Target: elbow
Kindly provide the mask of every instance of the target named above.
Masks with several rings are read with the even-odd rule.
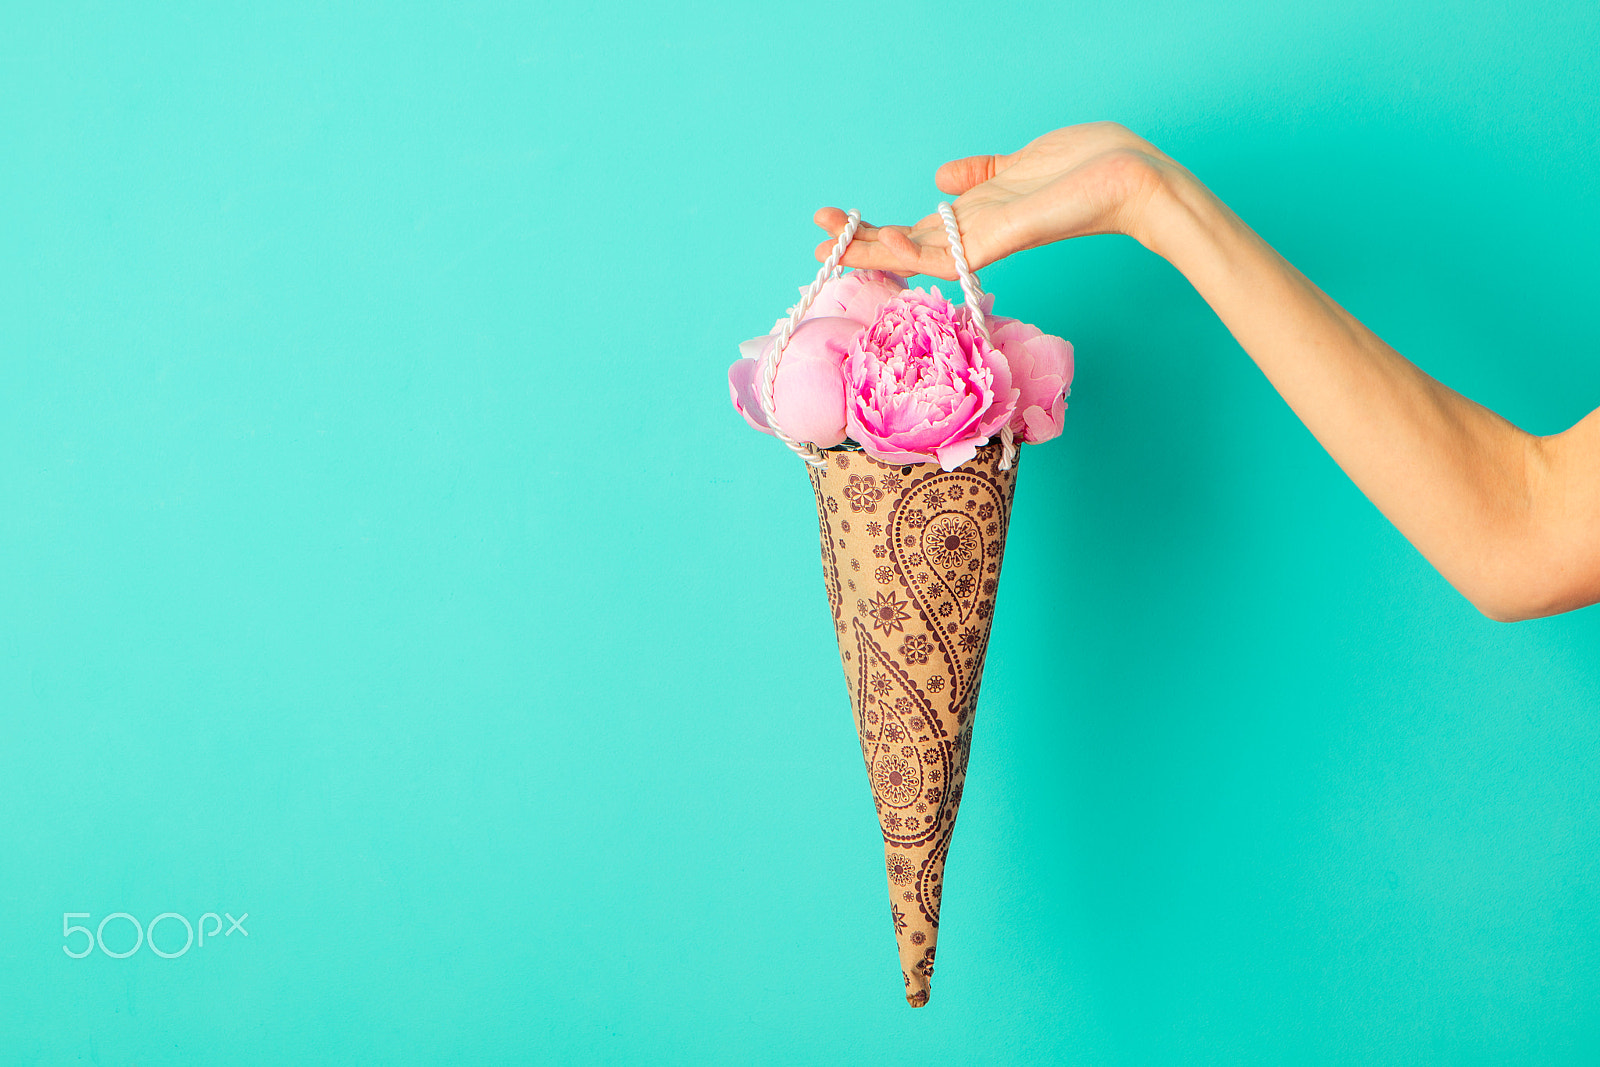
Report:
[[[1530,599],[1519,600],[1513,597],[1502,597],[1486,598],[1481,596],[1472,598],[1472,602],[1479,612],[1492,621],[1504,623],[1512,623],[1544,617],[1557,612],[1542,609],[1536,602]]]
[[[1591,577],[1573,574],[1569,569],[1557,568],[1528,571],[1463,591],[1476,609],[1491,621],[1511,623],[1549,617],[1600,602],[1600,584]]]
[[[1551,504],[1551,439],[1526,436],[1520,506],[1506,509],[1518,517],[1492,548],[1481,552],[1466,584],[1458,587],[1482,614],[1493,621],[1509,623],[1549,617],[1600,602],[1600,555],[1593,532],[1594,520]],[[1553,499],[1562,501],[1566,494],[1557,493]]]

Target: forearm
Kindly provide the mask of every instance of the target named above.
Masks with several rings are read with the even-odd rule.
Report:
[[[1546,575],[1534,499],[1544,466],[1539,440],[1424,374],[1323,293],[1186,172],[1177,167],[1166,172],[1145,206],[1136,237],[1185,275],[1333,459],[1380,510],[1453,585],[1489,615],[1502,619],[1541,612],[1534,604]]]

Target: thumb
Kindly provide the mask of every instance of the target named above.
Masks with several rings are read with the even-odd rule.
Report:
[[[1011,161],[1011,156],[976,155],[949,161],[938,168],[935,177],[935,185],[943,192],[959,196],[977,185],[992,179],[998,171],[1004,169]]]

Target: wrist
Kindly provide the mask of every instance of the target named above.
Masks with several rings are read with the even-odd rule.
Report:
[[[1170,260],[1172,248],[1179,233],[1193,217],[1194,185],[1198,184],[1191,174],[1179,166],[1152,158],[1148,164],[1149,174],[1135,199],[1130,198],[1127,223],[1123,231],[1153,253]]]
[[[1156,176],[1126,232],[1155,254],[1166,260],[1187,276],[1191,268],[1208,259],[1208,252],[1225,239],[1237,218],[1190,172],[1169,160],[1153,162]]]

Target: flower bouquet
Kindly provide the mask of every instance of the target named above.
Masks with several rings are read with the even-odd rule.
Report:
[[[733,405],[754,428],[778,437],[807,461],[816,499],[825,584],[861,747],[882,832],[894,925],[907,1001],[916,1008],[928,1001],[938,931],[943,872],[962,792],[1015,484],[1017,441],[1037,444],[1060,434],[1074,365],[1071,344],[1018,321],[989,315],[993,296],[981,293],[964,257],[952,209],[939,204],[965,300],[954,306],[935,287],[910,289],[899,275],[879,270],[840,271],[838,263],[860,223],[855,211],[814,281],[769,334],[746,341],[728,376]]]

